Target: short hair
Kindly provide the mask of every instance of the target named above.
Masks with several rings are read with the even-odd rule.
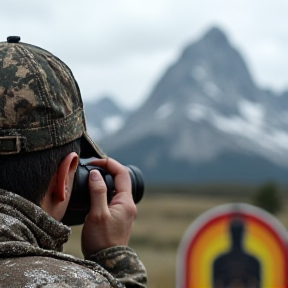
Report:
[[[63,159],[71,152],[76,152],[79,156],[80,152],[80,138],[61,146],[43,150],[28,153],[0,156],[0,188],[17,194],[27,199],[37,205],[40,206],[42,198],[43,198],[48,188],[51,179],[57,168]]]

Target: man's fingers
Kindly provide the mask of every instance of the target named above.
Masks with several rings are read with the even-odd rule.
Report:
[[[82,250],[84,255],[86,256],[106,248],[121,245],[128,245],[129,240],[134,219],[137,213],[136,205],[134,204],[131,193],[131,181],[128,169],[116,161],[110,158],[106,159],[96,159],[88,164],[100,167],[108,172],[113,177],[116,193],[108,207],[107,200],[107,187],[99,171],[96,169],[90,170],[89,181],[89,185],[91,201],[90,211],[86,217],[82,232]]]
[[[111,158],[108,158],[104,159],[97,159],[93,160],[90,164],[98,166],[102,168],[108,172],[112,176],[114,180],[114,184],[116,188],[116,193],[123,192],[127,192],[131,195],[131,180],[128,168],[122,165],[118,162]]]
[[[89,215],[89,216],[92,221],[91,217],[95,220],[99,220],[99,217],[103,219],[103,215],[107,215],[105,214],[110,212],[109,211],[107,204],[107,188],[105,183],[99,171],[95,169],[90,171],[89,178],[89,187],[90,191],[91,205]]]

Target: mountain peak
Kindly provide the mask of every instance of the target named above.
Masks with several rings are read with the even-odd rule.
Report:
[[[224,181],[230,182],[235,181],[258,182],[271,179],[287,183],[288,159],[288,131],[287,126],[288,118],[286,93],[278,97],[273,97],[275,93],[261,90],[255,85],[243,58],[236,48],[230,44],[230,40],[220,28],[212,27],[198,41],[190,44],[185,48],[177,61],[170,66],[156,84],[146,102],[126,120],[125,125],[114,134],[102,139],[102,145],[110,156],[123,163],[132,163],[140,168],[147,181],[161,183],[161,181],[182,183],[196,181],[202,182],[213,181],[220,183]]]
[[[93,103],[94,104],[90,103],[90,107],[93,106],[93,111],[97,106],[97,110],[104,111],[115,114],[122,113],[123,111],[122,107],[116,103],[110,95],[103,95],[103,97]],[[89,109],[89,107],[86,108]]]
[[[228,42],[228,40],[225,34],[220,28],[216,27],[212,27],[204,36],[202,39],[204,40],[202,41],[207,41],[215,43],[223,43]]]
[[[193,55],[197,55],[198,59],[200,54],[201,55],[205,54],[205,55],[211,57],[208,55],[215,54],[215,51],[218,51],[220,55],[221,54],[225,55],[226,58],[227,54],[229,54],[230,56],[232,46],[230,45],[229,40],[225,33],[219,28],[215,26],[211,28],[199,39],[199,40],[190,44],[185,48],[184,47],[183,56],[189,58]]]

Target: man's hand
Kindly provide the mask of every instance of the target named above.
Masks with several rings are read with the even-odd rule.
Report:
[[[104,181],[99,171],[95,170],[91,170],[89,177],[89,183],[91,202],[90,210],[85,220],[82,232],[82,252],[85,258],[86,257],[103,249],[120,245],[128,245],[129,239],[131,234],[133,222],[136,216],[137,212],[132,196],[131,189],[131,181],[128,169],[116,161],[110,158],[105,159],[97,159],[89,163],[90,165],[94,165],[102,168],[114,177],[115,194],[109,206],[107,202],[107,189]]]

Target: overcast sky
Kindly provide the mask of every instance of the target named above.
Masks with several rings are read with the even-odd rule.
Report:
[[[79,84],[84,100],[96,99],[105,94],[113,96],[117,102],[128,108],[134,108],[144,102],[154,85],[167,67],[175,61],[185,46],[195,41],[212,26],[217,26],[225,32],[233,45],[239,49],[249,67],[253,77],[258,85],[280,91],[288,88],[288,0],[80,0],[1,0],[0,19],[0,41],[5,41],[8,35],[21,35],[21,41],[39,46],[51,52],[63,60],[72,70]]]

